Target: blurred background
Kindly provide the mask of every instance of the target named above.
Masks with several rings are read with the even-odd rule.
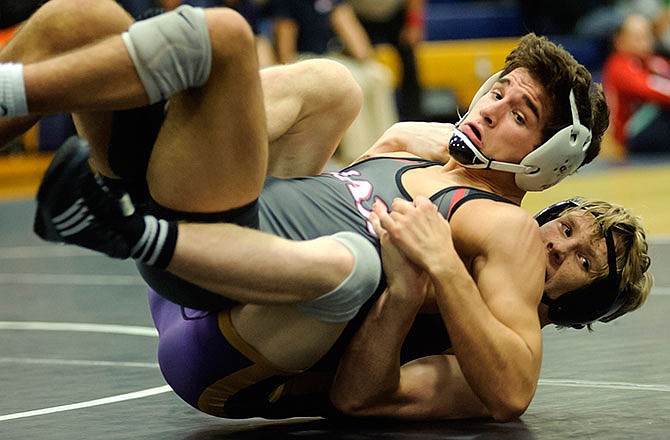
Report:
[[[533,213],[552,202],[576,195],[596,197],[628,206],[643,218],[651,236],[670,236],[670,142],[670,62],[666,62],[670,47],[670,2],[666,0],[498,0],[189,0],[130,0],[118,2],[137,18],[156,8],[171,9],[182,3],[208,7],[225,5],[237,9],[250,21],[258,37],[258,55],[262,66],[289,62],[309,56],[329,56],[348,65],[364,90],[366,104],[336,154],[335,163],[344,164],[360,154],[393,122],[404,120],[454,122],[467,105],[482,82],[502,67],[506,54],[515,47],[519,37],[530,31],[547,37],[572,53],[605,88],[612,111],[612,120],[599,158],[551,190],[527,195],[523,206]],[[31,198],[54,150],[75,131],[69,115],[47,115],[27,133],[0,148],[0,199]],[[21,24],[43,1],[1,1],[0,6],[0,46],[4,45]],[[637,88],[626,87],[635,82]]]

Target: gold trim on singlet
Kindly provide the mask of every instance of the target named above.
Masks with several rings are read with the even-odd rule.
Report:
[[[245,341],[241,337],[232,325],[230,314],[230,309],[219,313],[218,318],[219,329],[227,341],[241,354],[253,363],[250,366],[237,371],[217,381],[208,387],[201,395],[198,400],[198,408],[204,412],[216,416],[225,417],[225,405],[228,398],[243,389],[274,376],[292,376],[302,372],[282,369],[275,366],[254,348]],[[278,397],[276,393],[281,393],[281,386],[267,397],[269,402]]]

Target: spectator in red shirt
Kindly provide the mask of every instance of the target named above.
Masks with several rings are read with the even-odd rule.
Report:
[[[635,14],[627,17],[614,35],[612,52],[606,61],[603,72],[603,84],[611,113],[611,125],[615,139],[627,148],[628,153],[651,153],[670,152],[668,145],[670,138],[670,60],[656,54],[653,49],[655,41],[651,22],[642,15]]]

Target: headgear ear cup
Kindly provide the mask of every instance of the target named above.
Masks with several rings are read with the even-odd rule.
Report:
[[[573,90],[571,90],[569,96],[572,118],[572,125],[561,129],[543,144],[527,155],[520,163],[538,171],[530,174],[516,174],[515,180],[518,187],[526,191],[540,191],[554,185],[567,176],[575,172],[583,162],[587,150],[590,145],[592,137],[590,129],[580,123]]]
[[[588,148],[591,142],[591,130],[580,123],[578,112],[573,91],[571,89],[569,99],[572,118],[572,124],[560,130],[549,139],[521,160],[518,167],[504,167],[505,162],[499,162],[492,159],[487,161],[492,165],[488,168],[515,173],[515,184],[524,191],[540,191],[554,185],[567,176],[575,172],[583,162]],[[468,110],[461,118],[456,125],[458,126],[474,107],[477,101],[487,94],[500,78],[502,72],[497,72],[484,82],[473,98]],[[461,163],[467,167],[468,163]]]

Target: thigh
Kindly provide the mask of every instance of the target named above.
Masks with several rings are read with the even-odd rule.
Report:
[[[206,17],[212,45],[212,68],[208,81],[202,87],[189,89],[170,98],[166,117],[151,155],[147,173],[148,186],[152,196],[161,206],[181,211],[198,212],[219,212],[246,205],[258,197],[266,174],[267,160],[267,139],[266,122],[257,63],[254,50],[254,38],[250,28],[241,16],[230,9],[207,9]]]
[[[231,322],[239,335],[265,358],[273,364],[280,368],[290,370],[305,370],[313,365],[328,352],[344,330],[346,323],[326,323],[307,316],[296,307],[292,305],[280,306],[246,304],[238,306],[231,311]]]

